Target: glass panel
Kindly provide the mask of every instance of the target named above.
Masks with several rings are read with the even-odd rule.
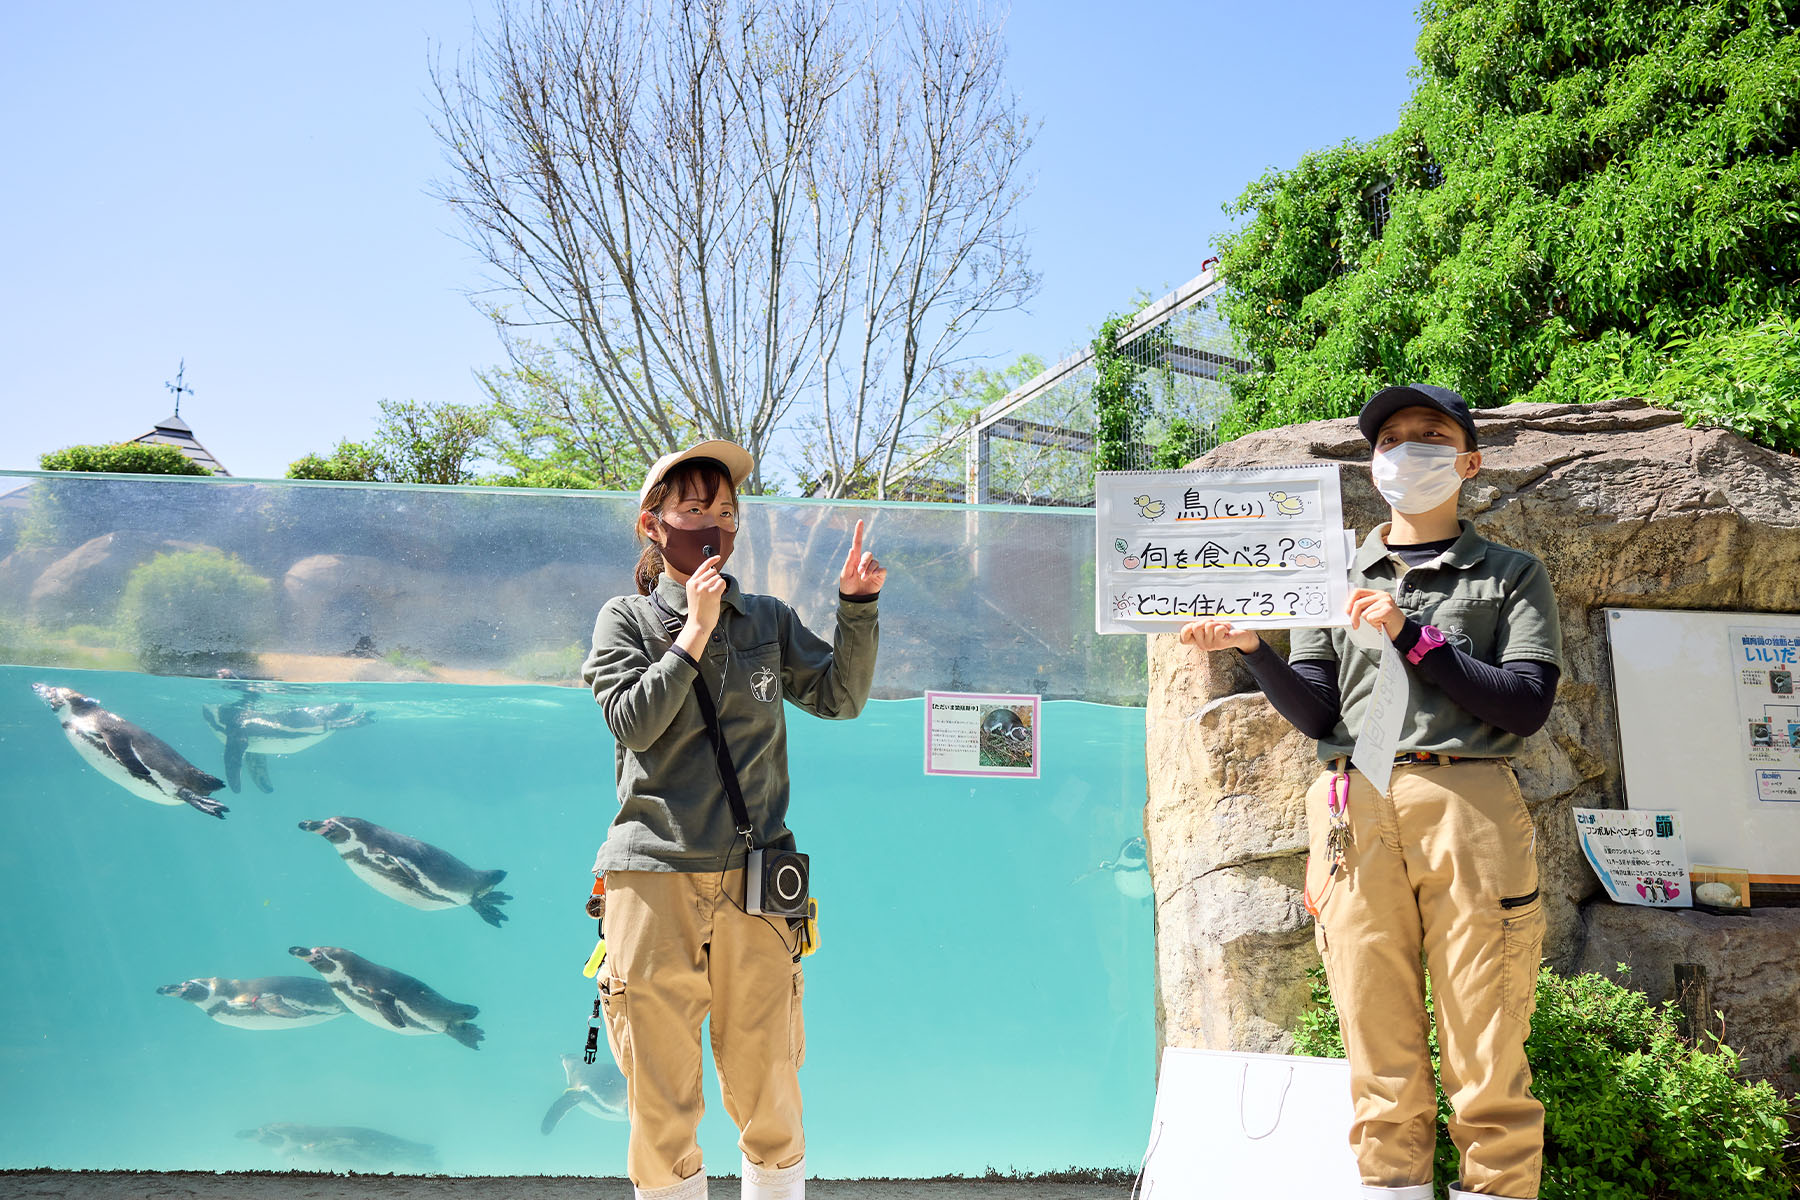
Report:
[[[454,1174],[622,1174],[626,1126],[559,1103],[568,1085],[559,1056],[579,1053],[594,992],[580,971],[595,929],[581,912],[592,856],[614,811],[612,739],[585,689],[569,686],[600,602],[629,585],[634,501],[620,495],[19,474],[0,478],[0,762],[14,833],[0,849],[9,986],[0,993],[0,1050],[9,1062],[0,1168],[443,1171]],[[1127,1166],[1142,1154],[1154,1085],[1151,906],[1142,861],[1144,643],[1092,634],[1092,514],[1056,511],[750,501],[732,566],[750,588],[788,597],[813,629],[829,629],[836,579],[856,518],[888,567],[875,700],[856,721],[822,722],[790,708],[791,825],[813,860],[824,948],[807,962],[809,1165],[838,1177]],[[921,693],[928,687],[1045,694],[1042,780],[924,777]],[[478,1009],[479,1052],[439,1035],[404,1037],[352,1015],[297,1020],[311,972],[289,947],[340,945]],[[367,884],[300,822],[358,816],[505,876],[499,928],[473,910],[412,908]],[[31,684],[75,689],[217,777],[226,818],[146,802],[83,757]],[[711,1170],[735,1170],[735,1137],[708,1071],[703,1143]],[[231,1002],[214,1019],[166,987],[212,977]]]

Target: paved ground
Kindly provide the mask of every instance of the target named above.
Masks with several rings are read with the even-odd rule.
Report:
[[[207,1173],[0,1172],[0,1200],[318,1200],[571,1200],[629,1200],[630,1188],[625,1180],[558,1177],[471,1178],[291,1173],[212,1174]],[[1017,1180],[808,1180],[807,1191],[814,1200],[1123,1200],[1130,1193],[1130,1179],[1106,1183],[1059,1181],[1049,1178]],[[738,1196],[738,1181],[731,1176],[712,1179],[709,1190],[719,1200]]]

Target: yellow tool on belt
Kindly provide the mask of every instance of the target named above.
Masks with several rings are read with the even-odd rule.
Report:
[[[604,910],[604,877],[596,875],[591,893],[586,902],[586,912],[598,922],[601,933],[583,969],[584,977],[594,978],[604,960],[606,952],[606,943],[603,932]]]
[[[807,902],[807,910],[801,932],[802,948],[801,957],[806,957],[813,954],[819,949],[820,941],[818,922],[818,899],[809,895]]]

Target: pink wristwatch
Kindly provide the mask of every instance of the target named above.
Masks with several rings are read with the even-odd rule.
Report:
[[[1421,630],[1419,639],[1406,655],[1407,662],[1416,665],[1431,651],[1447,644],[1447,639],[1434,625],[1424,625]]]

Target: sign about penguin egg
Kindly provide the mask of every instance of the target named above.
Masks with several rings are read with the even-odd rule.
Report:
[[[962,775],[1037,779],[1040,774],[1040,697],[1035,695],[989,694],[928,691],[925,696],[925,774],[930,775]]]
[[[1337,467],[1328,463],[1279,468],[1098,472],[1096,478],[1096,630],[1101,633],[1171,633],[1187,622],[1209,617],[1227,620],[1239,628],[1327,627],[1347,624],[1348,573],[1353,537],[1344,528]]]

